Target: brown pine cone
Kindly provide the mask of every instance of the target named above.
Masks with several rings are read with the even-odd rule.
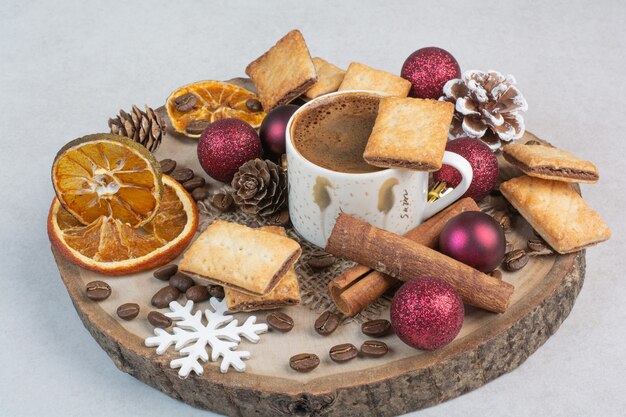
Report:
[[[130,115],[121,109],[119,114],[115,119],[110,118],[108,123],[111,133],[127,137],[144,146],[151,152],[156,151],[166,130],[166,123],[153,109],[145,104],[145,112],[140,110],[137,106],[133,105]]]
[[[505,76],[495,71],[485,72],[474,70],[464,72],[462,79],[454,79],[447,82],[443,89],[444,95],[441,99],[455,104],[455,112],[449,136],[456,138],[466,136],[483,139],[493,149],[498,149],[501,145],[500,141],[510,141],[520,139],[526,130],[521,112],[527,111],[527,103],[521,93],[514,85],[516,81],[512,75]]]
[[[263,216],[269,216],[283,208],[287,200],[287,176],[284,170],[274,163],[268,160],[255,159],[247,162],[241,166],[235,175],[231,183],[234,190],[232,195],[235,203],[241,210],[247,213]]]

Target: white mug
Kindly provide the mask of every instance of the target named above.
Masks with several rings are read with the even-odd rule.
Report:
[[[337,95],[354,94],[370,94],[382,97],[382,95],[371,91],[347,90],[321,96],[305,104],[292,115],[286,127],[286,150],[289,190],[289,209],[291,222],[298,233],[308,241],[324,249],[338,216],[341,212],[353,215],[377,227],[399,234],[405,233],[458,199],[467,191],[473,177],[471,165],[460,155],[446,151],[443,158],[443,163],[454,167],[462,174],[462,182],[450,192],[433,202],[427,202],[429,173],[404,169],[386,169],[365,173],[348,173],[335,171],[318,166],[304,158],[292,144],[292,125],[295,118],[309,106],[314,105],[320,100],[328,100]]]

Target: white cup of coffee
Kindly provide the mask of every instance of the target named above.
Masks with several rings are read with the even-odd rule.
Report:
[[[402,235],[452,203],[463,195],[472,182],[472,168],[466,160],[457,154],[445,151],[442,163],[455,167],[461,174],[463,179],[455,189],[434,202],[427,202],[429,172],[414,171],[403,169],[383,169],[369,165],[363,160],[362,156],[376,117],[379,101],[384,96],[376,92],[351,90],[328,94],[312,100],[304,105],[293,114],[286,127],[286,151],[289,187],[289,208],[291,221],[298,233],[308,241],[320,247],[324,248],[338,216],[342,212],[353,215],[373,225]]]

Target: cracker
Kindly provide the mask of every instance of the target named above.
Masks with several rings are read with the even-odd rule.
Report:
[[[381,99],[377,117],[371,134],[365,149],[363,157],[369,164],[381,167],[405,168],[422,171],[435,171],[441,169],[443,157],[454,110],[454,104],[447,102],[413,98],[386,97]]]
[[[318,80],[317,74],[306,44],[300,30],[292,30],[265,53],[247,66],[245,71],[257,88],[260,100],[266,112],[278,105],[288,103],[303,93]]]
[[[263,296],[254,296],[226,287],[224,290],[228,308],[231,311],[253,311],[274,309],[299,304],[301,300],[298,278],[293,265],[272,291]],[[284,228],[275,226],[267,226],[259,229],[267,232],[277,234],[283,236],[287,236]]]
[[[518,143],[507,144],[503,149],[503,154],[506,160],[528,175],[539,178],[578,183],[596,183],[599,179],[599,172],[593,163],[589,162],[561,149],[541,144],[534,144],[530,145]]]
[[[339,91],[344,90],[368,90],[380,92],[391,96],[406,97],[411,89],[412,84],[407,80],[401,77],[382,70],[378,70],[356,62],[352,62],[349,66],[342,82],[338,89]]]
[[[287,237],[237,224],[219,220],[207,227],[185,253],[179,264],[179,270],[184,273],[196,277],[201,283],[207,281],[254,295],[265,295],[272,291],[293,265],[301,254],[301,248],[297,242]]]
[[[521,214],[548,244],[558,252],[562,254],[574,252],[606,240],[610,238],[611,233],[607,225],[597,212],[591,209],[569,183],[526,176],[522,176],[505,182],[500,185],[500,190],[503,195]]]
[[[310,99],[312,99],[324,94],[337,91],[344,78],[346,71],[318,57],[314,57],[313,61],[318,77],[318,81],[310,88],[306,91],[305,96]]]

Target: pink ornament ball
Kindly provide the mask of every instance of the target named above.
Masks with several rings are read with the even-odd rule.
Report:
[[[412,53],[405,61],[401,70],[401,76],[411,82],[412,86],[409,96],[413,97],[431,99],[437,99],[443,95],[443,86],[447,81],[461,77],[461,73],[459,65],[455,58],[448,52],[443,49],[435,47],[426,47],[418,50]]]
[[[230,183],[238,168],[250,159],[261,158],[262,150],[259,138],[255,130],[248,124],[238,119],[228,118],[218,120],[210,124],[201,135],[197,147],[197,153],[200,164],[207,174],[216,180],[223,182]]]
[[[273,156],[279,156],[285,153],[286,147],[286,127],[289,120],[295,111],[298,110],[299,106],[289,104],[276,107],[270,111],[264,119],[260,127],[259,134],[262,145],[266,152]]]
[[[491,272],[501,264],[505,253],[506,241],[503,229],[491,216],[485,213],[472,211],[462,213],[450,219],[441,232],[439,239],[439,250],[446,255],[485,273]]]
[[[449,344],[460,332],[464,318],[464,307],[461,299],[453,287],[445,281],[431,277],[423,277],[406,282],[398,289],[392,301],[390,315],[392,326],[397,336],[406,344],[417,349],[428,350],[435,350]]]

